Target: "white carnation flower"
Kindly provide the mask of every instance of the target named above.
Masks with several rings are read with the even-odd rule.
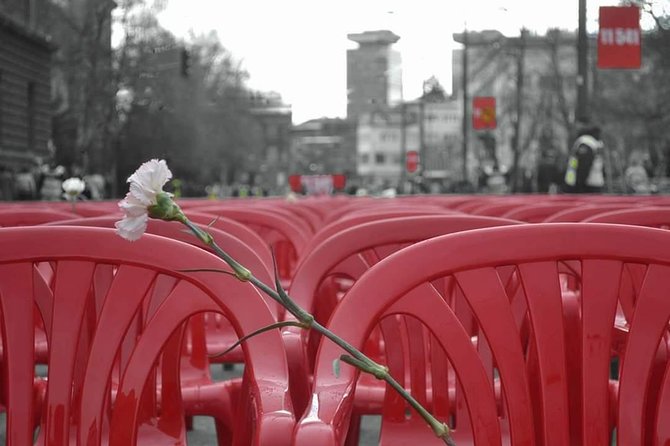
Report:
[[[66,199],[71,200],[75,200],[85,189],[85,185],[84,181],[79,178],[75,177],[71,177],[62,182],[62,187],[65,193],[64,195]]]
[[[139,239],[146,230],[149,214],[149,207],[157,205],[157,196],[164,193],[163,186],[172,178],[172,174],[164,160],[153,159],[141,165],[127,180],[130,185],[130,190],[124,199],[119,204],[119,208],[124,212],[124,218],[114,224],[118,234],[125,239],[132,241]]]

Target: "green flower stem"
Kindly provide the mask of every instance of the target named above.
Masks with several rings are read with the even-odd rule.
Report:
[[[302,326],[313,329],[329,339],[344,350],[351,356],[344,355],[339,359],[364,371],[387,383],[403,397],[421,416],[429,425],[437,437],[441,439],[449,446],[456,446],[450,435],[450,429],[446,424],[439,421],[429,412],[390,375],[387,367],[378,364],[347,342],[316,321],[313,316],[300,307],[278,284],[279,292],[258,279],[247,269],[237,262],[218,246],[211,235],[188,220],[182,213],[180,217],[174,219],[183,223],[204,243],[211,247],[234,271],[237,278],[242,281],[248,281],[272,298],[281,304],[292,314],[297,318]]]
[[[179,221],[186,225],[201,241],[214,249],[217,255],[221,257],[234,271],[237,278],[242,281],[249,281],[253,276],[250,271],[241,265],[218,246],[211,235],[194,224],[182,214],[183,218],[180,218]]]

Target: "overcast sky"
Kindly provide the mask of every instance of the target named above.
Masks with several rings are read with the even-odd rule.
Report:
[[[222,43],[250,74],[249,86],[255,89],[278,92],[292,106],[294,124],[320,117],[344,117],[346,113],[346,50],[357,45],[347,40],[347,34],[369,30],[388,29],[402,37],[395,46],[402,54],[404,94],[409,100],[420,94],[422,82],[434,74],[449,92],[451,88],[451,52],[456,46],[451,35],[467,26],[469,30],[497,29],[508,35],[517,34],[522,26],[540,33],[553,26],[573,30],[577,29],[577,0],[469,0],[457,2],[453,0],[341,0],[327,2],[318,0],[168,0],[166,9],[158,16],[162,25],[179,37],[187,37],[191,31],[197,34],[216,30]],[[590,32],[597,32],[598,7],[616,5],[618,0],[588,0],[588,27]]]

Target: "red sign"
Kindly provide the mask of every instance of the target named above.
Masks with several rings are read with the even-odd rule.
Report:
[[[600,7],[598,43],[598,59],[597,64],[598,68],[613,69],[631,69],[640,68],[641,62],[641,34],[639,22],[640,18],[639,8],[635,6],[625,7]]]
[[[473,97],[473,110],[472,114],[473,124],[473,128],[477,130],[494,129],[496,128],[496,102],[494,97]]]
[[[418,152],[413,150],[411,150],[406,152],[406,170],[410,173],[414,173],[418,167],[420,162],[420,158]]]

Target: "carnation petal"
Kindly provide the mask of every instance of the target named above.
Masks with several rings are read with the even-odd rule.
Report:
[[[155,194],[160,192],[167,181],[172,178],[172,174],[164,160],[153,159],[144,163],[128,178],[128,182],[139,184],[142,188]]]
[[[115,226],[119,235],[124,238],[130,241],[138,240],[144,233],[146,231],[148,219],[148,215],[144,214],[137,217],[127,217],[115,223]]]
[[[124,212],[125,216],[130,217],[138,217],[144,214],[147,214],[147,206],[130,193],[128,193],[124,199],[118,203],[119,208]]]
[[[140,184],[133,181],[130,185],[130,190],[128,195],[133,197],[139,202],[143,204],[144,206],[148,206],[155,203],[156,193],[153,192],[144,187]]]
[[[161,192],[163,187],[168,180],[172,178],[172,174],[164,160],[153,159],[142,164],[128,179],[131,194],[136,197],[139,201],[148,206],[155,203],[156,195]]]

